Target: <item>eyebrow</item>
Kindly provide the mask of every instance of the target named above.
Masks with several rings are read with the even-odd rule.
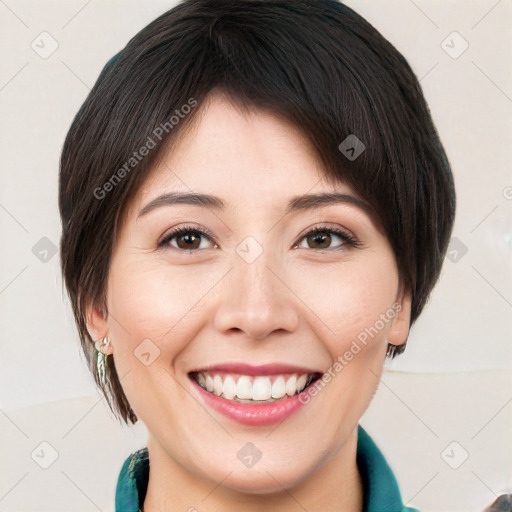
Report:
[[[355,206],[367,213],[372,214],[372,209],[370,205],[352,195],[334,192],[330,193],[309,194],[292,197],[289,202],[285,213],[287,214],[295,211],[308,210],[343,203]],[[140,210],[137,219],[158,208],[165,206],[183,204],[192,205],[210,208],[217,210],[222,210],[226,209],[226,204],[221,198],[212,195],[192,192],[188,193],[171,192],[159,196],[151,201]]]

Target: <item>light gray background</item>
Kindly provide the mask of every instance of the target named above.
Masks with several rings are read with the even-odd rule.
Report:
[[[387,37],[406,57],[419,77],[452,166],[459,201],[452,245],[440,281],[425,312],[412,329],[406,353],[388,365],[378,391],[362,422],[381,448],[396,473],[405,502],[426,511],[480,511],[499,494],[512,491],[512,351],[511,334],[512,290],[511,254],[512,240],[511,61],[511,0],[446,1],[422,0],[354,0],[347,2]],[[115,482],[124,457],[145,443],[144,425],[124,429],[115,422],[93,384],[80,353],[76,329],[59,274],[59,255],[50,251],[59,244],[60,226],[57,204],[57,180],[59,153],[69,125],[107,60],[145,25],[176,3],[171,1],[46,1],[0,0],[0,123],[1,129],[0,242],[0,430],[0,511],[112,511]],[[208,500],[195,505],[200,512],[208,510]],[[40,466],[52,463],[53,449],[57,458],[46,470]]]

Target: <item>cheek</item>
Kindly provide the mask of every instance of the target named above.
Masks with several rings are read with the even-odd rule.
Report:
[[[309,278],[296,281],[301,283],[297,293],[304,301],[313,314],[311,320],[323,334],[322,338],[328,342],[332,356],[342,354],[357,337],[371,329],[375,339],[385,339],[390,326],[389,322],[378,321],[381,315],[389,311],[394,302],[397,289],[398,277],[393,258],[384,258],[382,256],[378,259],[364,258],[326,267],[319,272],[312,269],[304,273]],[[377,324],[378,335],[371,328]]]
[[[188,340],[193,339],[194,329],[199,327],[205,313],[205,296],[222,277],[223,273],[210,268],[208,272],[199,270],[191,272],[189,266],[172,267],[161,260],[141,257],[132,259],[128,263],[114,262],[109,277],[108,296],[109,312],[112,319],[111,330],[116,354],[116,363],[130,366],[133,362],[133,352],[138,350],[140,344],[149,340],[156,345],[162,354],[161,363],[165,359],[169,363],[186,345]]]
[[[391,308],[395,301],[398,282],[398,277],[393,258],[381,253],[346,261],[341,265],[325,267],[320,271],[314,271],[312,267],[304,274],[308,279],[303,279],[299,293],[310,310],[306,322],[315,326],[315,334],[329,354],[331,362],[329,368],[324,369],[329,378],[317,385],[318,392],[316,396],[310,395],[317,405],[311,409],[320,408],[326,416],[324,433],[327,439],[345,439],[356,425],[369,404],[378,386],[385,356],[387,334],[391,325],[390,320],[383,321],[381,315],[392,312]]]
[[[160,401],[164,397],[176,396],[179,389],[173,376],[175,372],[173,367],[177,358],[194,336],[203,310],[201,298],[212,285],[212,276],[203,276],[186,269],[172,268],[161,261],[152,261],[142,256],[131,258],[129,262],[114,261],[110,272],[107,298],[109,306],[110,331],[114,347],[114,357],[116,369],[121,379],[121,384],[131,406],[139,418],[150,423],[155,414],[150,411],[160,411],[165,404]]]

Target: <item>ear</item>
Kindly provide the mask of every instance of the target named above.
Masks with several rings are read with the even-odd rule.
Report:
[[[87,306],[85,311],[86,321],[86,325],[89,333],[94,342],[101,341],[108,336],[108,314],[102,311],[98,306],[92,304]],[[102,351],[107,355],[112,353],[112,343],[109,343]]]
[[[408,291],[402,288],[397,295],[393,308],[395,312],[395,315],[392,320],[390,329],[388,333],[388,343],[395,345],[402,345],[406,343],[408,338],[410,325],[411,309],[411,293]]]

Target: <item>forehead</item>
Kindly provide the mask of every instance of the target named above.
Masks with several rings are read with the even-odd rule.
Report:
[[[214,93],[209,97],[190,126],[162,154],[153,171],[142,186],[135,202],[139,207],[164,192],[171,191],[208,193],[224,198],[230,204],[242,203],[254,207],[274,208],[291,197],[308,193],[330,192],[335,191],[354,194],[350,187],[341,183],[333,183],[332,178],[328,176],[319,157],[310,141],[299,128],[286,120],[265,110],[250,108],[241,109],[223,94]]]

